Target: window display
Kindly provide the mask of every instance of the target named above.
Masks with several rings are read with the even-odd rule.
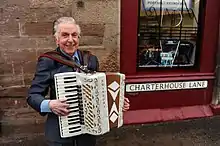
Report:
[[[147,67],[167,67],[190,66],[194,66],[196,57],[198,55],[198,51],[199,29],[199,14],[200,0],[140,0],[139,18],[138,39],[138,67],[142,68]]]

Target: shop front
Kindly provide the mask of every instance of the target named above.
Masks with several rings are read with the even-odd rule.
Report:
[[[177,120],[213,116],[213,111],[211,107],[213,96],[213,91],[215,79],[216,57],[218,46],[219,18],[219,0],[121,0],[121,38],[120,71],[126,74],[126,96],[130,99],[131,105],[131,110],[125,114],[125,123],[129,124],[166,121],[171,120]]]

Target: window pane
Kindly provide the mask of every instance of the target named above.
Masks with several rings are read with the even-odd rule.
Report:
[[[140,2],[139,22],[138,41],[138,67],[167,67],[190,66],[195,66],[195,59],[197,54],[197,50],[196,46],[199,17],[199,10],[200,0],[139,0]]]

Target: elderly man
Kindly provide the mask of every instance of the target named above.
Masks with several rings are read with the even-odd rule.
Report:
[[[54,74],[63,72],[67,72],[76,71],[76,69],[58,62],[52,59],[45,57],[40,57],[37,64],[36,71],[34,78],[30,87],[27,100],[28,104],[42,115],[47,115],[47,119],[45,127],[45,133],[47,142],[49,146],[95,146],[96,140],[94,135],[84,134],[77,136],[69,138],[61,138],[59,130],[58,116],[67,116],[69,113],[68,109],[69,105],[66,102],[65,98],[57,100],[55,95]],[[55,51],[59,53],[68,60],[72,60],[72,58],[77,58],[79,64],[83,64],[83,58],[82,53],[78,50],[79,44],[80,32],[80,28],[72,17],[62,17],[55,21],[54,26],[54,34],[56,41],[57,47]],[[89,59],[88,68],[93,71],[98,71],[98,60],[96,56],[91,55]],[[124,111],[129,110],[129,102],[127,98],[125,98]],[[48,91],[50,91],[50,99],[48,100],[44,97],[47,95]]]

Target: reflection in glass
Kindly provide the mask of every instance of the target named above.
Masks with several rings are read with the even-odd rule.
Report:
[[[192,66],[195,64],[196,46],[198,26],[198,21],[200,0],[140,0],[140,8],[138,40],[139,44],[138,49],[138,67],[164,67],[187,66]]]

